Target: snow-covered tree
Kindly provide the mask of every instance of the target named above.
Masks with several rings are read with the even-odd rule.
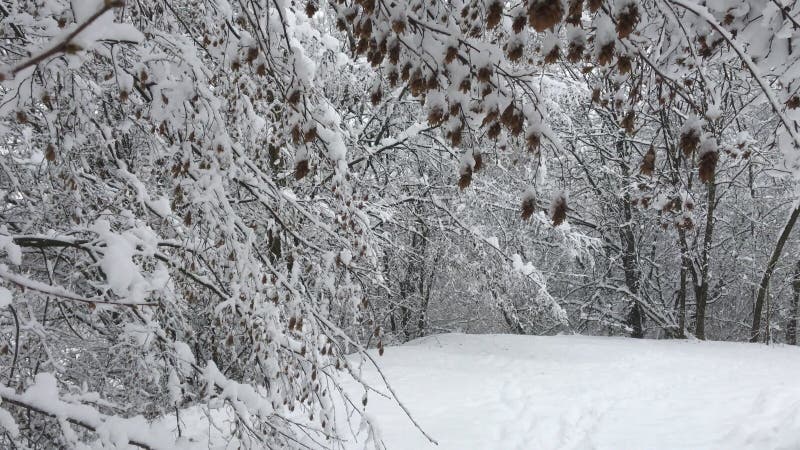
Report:
[[[0,445],[24,448],[140,446],[147,449],[204,446],[162,422],[202,405],[210,418],[222,410],[234,426],[220,434],[244,448],[341,446],[346,438],[380,448],[380,439],[363,413],[371,388],[360,379],[359,363],[374,363],[363,348],[441,331],[583,332],[749,339],[773,332],[773,312],[788,325],[787,340],[796,340],[797,290],[793,274],[776,286],[769,281],[800,259],[791,231],[800,212],[793,186],[800,159],[800,3],[786,5],[776,0],[725,1],[663,0],[392,1],[172,0],[24,0],[0,3],[0,194]],[[342,387],[346,378],[364,385],[358,397]]]

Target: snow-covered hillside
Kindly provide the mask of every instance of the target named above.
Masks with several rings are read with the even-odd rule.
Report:
[[[452,334],[424,338],[399,347],[389,347],[379,361],[393,388],[421,426],[439,442],[438,447],[428,443],[393,402],[370,394],[367,413],[378,422],[382,438],[389,449],[605,449],[800,449],[800,349],[792,347],[710,342],[665,341],[573,336],[544,337]],[[379,385],[376,371],[364,367],[365,377]]]

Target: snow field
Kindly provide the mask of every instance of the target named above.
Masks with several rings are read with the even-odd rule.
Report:
[[[438,447],[428,442],[392,401],[371,393],[366,412],[379,425],[381,438],[388,449],[545,449],[800,449],[800,348],[717,342],[639,340],[620,338],[571,336],[537,337],[528,336],[448,334],[423,338],[399,347],[388,347],[383,357],[377,359],[398,396],[426,432],[439,442]],[[377,371],[364,365],[364,378],[380,386]],[[363,442],[351,442],[349,448],[363,448]],[[354,394],[359,388],[352,383]]]

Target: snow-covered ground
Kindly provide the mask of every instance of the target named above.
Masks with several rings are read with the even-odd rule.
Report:
[[[395,391],[425,431],[439,442],[438,447],[428,443],[392,401],[370,394],[367,413],[379,423],[381,435],[388,449],[527,449],[800,449],[800,348],[734,343],[639,340],[620,338],[569,336],[546,337],[448,334],[424,338],[402,346],[388,348],[378,360]],[[379,386],[376,370],[364,366],[364,376]]]

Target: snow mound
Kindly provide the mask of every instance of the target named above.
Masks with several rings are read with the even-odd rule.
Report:
[[[387,449],[638,449],[800,449],[800,349],[794,347],[714,342],[635,340],[623,338],[568,336],[547,337],[449,334],[423,338],[398,347],[388,347],[378,361],[393,388],[423,429],[439,442],[438,446],[429,443],[391,400],[371,395],[366,413],[377,422]],[[364,365],[363,375],[379,387],[377,371]],[[364,445],[353,442],[353,449]]]

